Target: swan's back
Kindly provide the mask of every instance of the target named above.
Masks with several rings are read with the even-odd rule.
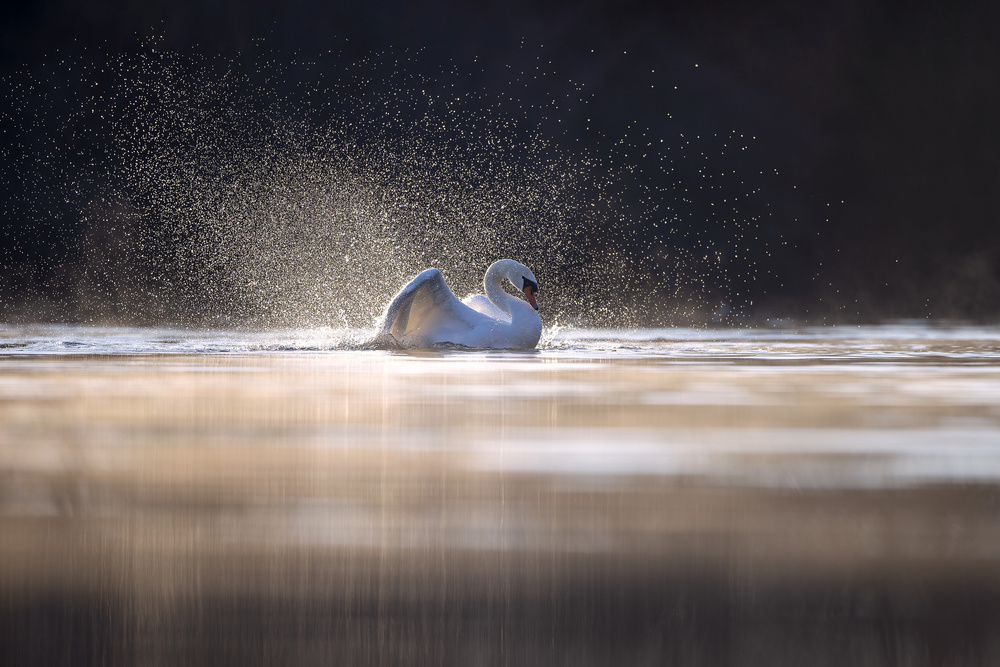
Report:
[[[469,296],[462,300],[463,303],[478,312],[492,319],[509,323],[511,319],[510,316],[495,305],[484,295],[479,294]]]

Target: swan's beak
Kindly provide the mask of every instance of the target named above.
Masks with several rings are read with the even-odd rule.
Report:
[[[537,311],[539,310],[535,295],[537,292],[537,288],[532,284],[526,285],[523,291],[530,305]]]

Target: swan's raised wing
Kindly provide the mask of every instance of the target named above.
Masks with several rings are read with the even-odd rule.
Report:
[[[376,342],[384,344],[391,343],[420,347],[432,345],[443,340],[451,340],[470,331],[480,324],[481,316],[457,299],[437,269],[428,269],[418,275],[396,295],[386,310]]]

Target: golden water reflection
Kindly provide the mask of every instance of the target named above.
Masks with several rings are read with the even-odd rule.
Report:
[[[1000,656],[997,640],[973,623],[1000,619],[1000,375],[992,364],[842,364],[692,363],[627,357],[561,358],[544,355],[414,355],[353,351],[319,353],[5,358],[0,376],[0,580],[6,592],[5,623],[28,638],[11,644],[11,655],[42,663],[315,664],[344,659],[359,664],[674,664],[773,664],[785,654],[811,657],[810,650],[874,664],[924,664],[960,639],[959,658]],[[70,650],[38,642],[39,627],[51,629]],[[940,614],[967,620],[960,630],[941,624]],[[803,636],[783,635],[788,622]]]

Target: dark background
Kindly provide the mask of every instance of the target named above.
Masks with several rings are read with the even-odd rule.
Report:
[[[429,77],[448,62],[478,62],[474,86],[500,85],[511,69],[528,68],[542,47],[557,81],[582,81],[591,95],[588,128],[574,137],[598,153],[635,120],[663,136],[744,133],[755,138],[747,153],[711,159],[719,173],[757,174],[760,195],[737,214],[754,217],[766,212],[751,238],[739,239],[749,256],[729,269],[756,273],[743,287],[743,322],[783,317],[812,322],[880,321],[901,318],[997,320],[1000,311],[1000,47],[997,3],[972,0],[953,2],[786,1],[742,2],[427,2],[394,0],[369,3],[239,0],[117,1],[45,0],[6,6],[0,40],[0,66],[7,86],[58,52],[98,60],[146,50],[153,34],[159,50],[239,56],[267,46],[268,58],[293,59],[335,48],[346,58],[417,49]],[[81,307],[71,287],[101,258],[130,252],[114,235],[81,223],[68,210],[47,215],[37,205],[58,173],[28,180],[16,174],[14,153],[28,141],[22,93],[8,94],[2,118],[6,169],[0,182],[3,216],[3,315],[9,319],[131,319],[116,311]],[[673,201],[689,219],[708,218],[712,201]],[[543,85],[519,92],[523,103],[546,99],[553,91]],[[650,243],[651,228],[629,240],[637,254]],[[112,210],[89,215],[91,220],[117,216]],[[683,165],[668,186],[685,180]],[[732,234],[732,226],[701,234]],[[587,241],[600,249],[598,233]],[[569,125],[584,121],[567,114]],[[157,316],[170,321],[169,309]]]

